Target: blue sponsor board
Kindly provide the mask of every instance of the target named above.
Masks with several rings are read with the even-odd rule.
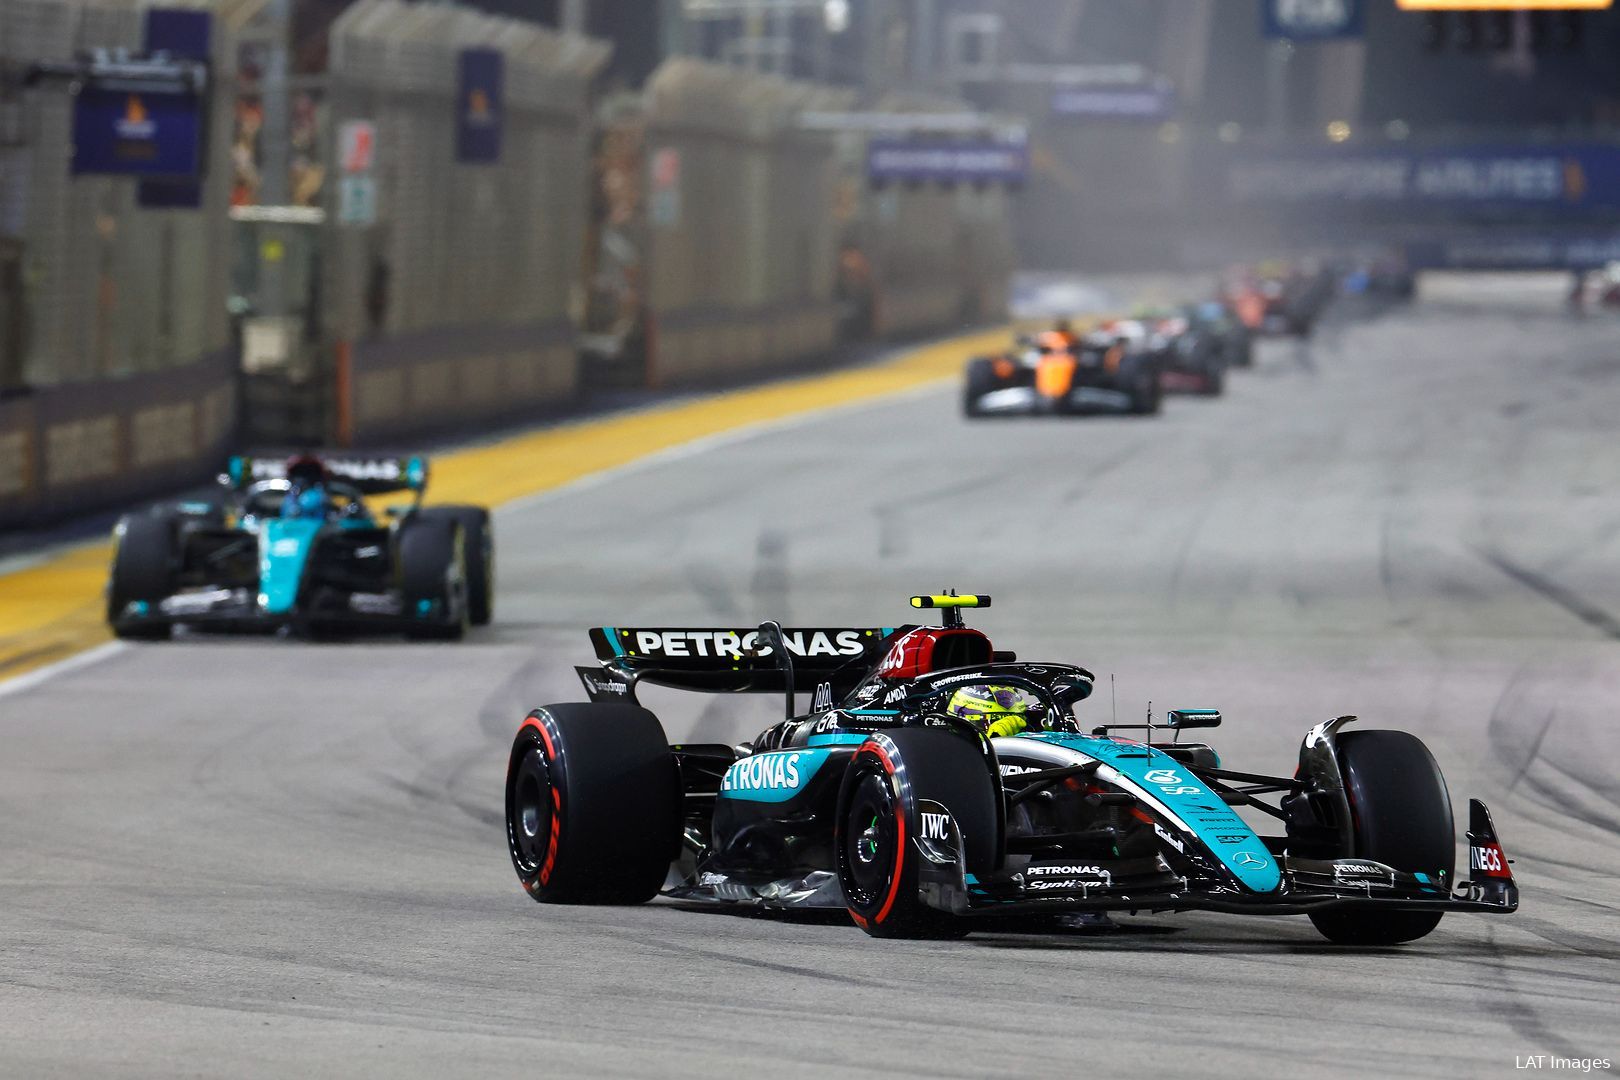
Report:
[[[146,11],[144,38],[146,52],[151,53],[162,51],[174,56],[203,61],[209,60],[211,37],[211,17],[207,11],[181,8],[151,8]]]
[[[1226,194],[1233,202],[1267,204],[1341,203],[1430,206],[1440,208],[1492,207],[1539,208],[1560,212],[1620,206],[1620,145],[1563,144],[1557,145],[1464,147],[1443,149],[1296,152],[1229,160],[1226,167]]]
[[[1364,30],[1364,0],[1261,0],[1261,31],[1264,37],[1297,41],[1339,40],[1362,37]]]
[[[471,48],[462,51],[459,58],[459,79],[457,101],[457,161],[486,164],[498,162],[501,152],[504,116],[504,75],[503,56],[497,49]]]
[[[1405,246],[1405,257],[1411,269],[1525,270],[1593,270],[1620,261],[1620,232],[1576,236],[1539,235],[1519,233],[1416,242]]]
[[[867,161],[869,179],[876,182],[1022,183],[1028,172],[1028,149],[1026,143],[983,140],[952,142],[923,142],[899,139],[874,139],[869,143]]]
[[[146,53],[165,52],[174,57],[208,62],[210,58],[212,21],[208,11],[177,8],[149,8],[145,14],[144,43]],[[141,207],[155,209],[196,209],[202,205],[202,185],[199,178],[175,179],[141,179],[138,184],[137,201]],[[206,149],[200,151],[199,173],[206,171]],[[206,128],[201,135],[206,148]]]
[[[1060,86],[1052,90],[1049,109],[1054,116],[1079,119],[1157,122],[1168,119],[1175,110],[1175,96],[1172,86],[1166,81],[1134,85],[1102,86]]]
[[[163,92],[159,93],[103,89],[89,84],[75,96],[72,168],[74,174],[109,174],[180,178],[197,177],[201,168],[202,109],[199,97],[190,93]]]

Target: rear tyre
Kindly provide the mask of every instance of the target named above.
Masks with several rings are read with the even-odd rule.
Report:
[[[1410,873],[1424,873],[1438,881],[1451,883],[1455,862],[1455,831],[1449,795],[1441,770],[1421,740],[1405,731],[1367,730],[1339,735],[1337,750],[1353,821],[1353,854]],[[1348,909],[1310,914],[1314,926],[1333,943],[1352,945],[1391,945],[1419,939],[1431,932],[1442,919],[1439,911],[1382,911],[1375,909]]]
[[[675,763],[659,721],[648,709],[615,703],[575,703],[543,707],[530,713],[512,745],[506,788],[506,815],[510,854],[520,881],[534,899],[543,903],[630,904],[647,902],[657,894],[678,851],[681,831],[681,796]]]
[[[988,414],[978,404],[982,397],[997,388],[997,381],[994,371],[993,362],[990,358],[980,357],[969,361],[965,374],[963,405],[964,416],[971,418],[980,418]]]
[[[425,516],[449,518],[459,523],[462,529],[466,576],[466,592],[469,622],[475,626],[488,625],[493,618],[495,555],[492,523],[488,509],[474,506],[443,506],[431,508],[418,512]]]
[[[146,621],[139,615],[125,615],[131,603],[142,603],[154,607],[174,592],[177,567],[174,517],[169,514],[149,513],[126,516],[119,522],[107,593],[107,618],[114,634],[119,638],[135,640],[161,640],[170,637],[171,625],[165,621]]]
[[[1138,415],[1153,415],[1160,411],[1163,393],[1157,370],[1147,369],[1138,373],[1133,382],[1131,392],[1131,412]]]
[[[406,631],[407,637],[422,640],[458,640],[464,635],[469,619],[464,537],[459,522],[449,517],[416,515],[401,526],[398,541],[401,588],[406,618],[411,620]]]
[[[915,841],[921,835],[923,800],[940,804],[952,818],[963,841],[966,872],[983,875],[995,869],[1003,827],[999,797],[983,748],[963,736],[936,729],[900,729],[873,736],[859,749],[849,765],[840,790],[834,842],[840,882],[852,920],[871,936],[889,938],[948,938],[966,935],[970,928],[968,920],[927,906],[919,895],[922,856]]]
[[[1248,368],[1253,366],[1253,339],[1251,334],[1243,332],[1232,340],[1229,346],[1231,366]]]

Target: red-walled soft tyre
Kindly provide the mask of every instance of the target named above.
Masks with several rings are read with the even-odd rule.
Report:
[[[574,703],[542,707],[529,714],[512,745],[506,785],[506,816],[510,855],[521,883],[535,900],[548,903],[629,904],[647,902],[657,894],[678,851],[681,821],[677,770],[661,725],[652,712],[630,704]]]
[[[967,934],[968,920],[930,907],[919,898],[920,853],[916,842],[922,826],[921,802],[939,803],[952,817],[963,844],[966,867],[969,873],[985,874],[994,869],[1001,843],[1000,796],[983,745],[953,732],[935,729],[899,729],[875,735],[856,752],[841,785],[835,831],[835,848],[840,882],[852,920],[871,936],[891,938],[946,938]]]

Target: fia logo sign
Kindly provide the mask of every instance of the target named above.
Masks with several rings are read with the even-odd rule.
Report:
[[[1269,36],[1293,38],[1326,38],[1352,35],[1359,31],[1360,17],[1360,0],[1268,0],[1265,6],[1266,30]]]

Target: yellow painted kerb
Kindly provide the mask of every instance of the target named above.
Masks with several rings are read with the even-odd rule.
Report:
[[[720,393],[627,414],[561,425],[434,457],[429,489],[430,501],[467,502],[494,507],[519,498],[551,490],[591,474],[632,462],[653,453],[749,424],[762,423],[841,404],[888,395],[943,378],[958,376],[967,356],[999,347],[1008,336],[998,329],[920,347],[881,364],[778,382],[756,388]],[[103,643],[111,638],[105,623],[104,589],[111,550],[109,542],[75,547],[40,564],[0,577],[0,680],[11,678]]]

